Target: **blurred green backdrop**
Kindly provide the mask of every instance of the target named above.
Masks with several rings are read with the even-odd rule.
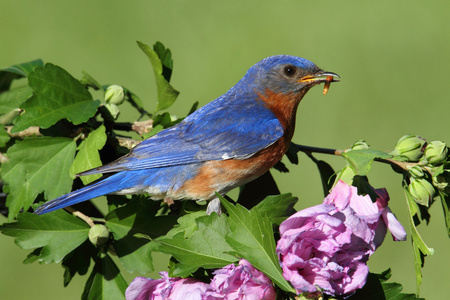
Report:
[[[94,1],[68,1],[0,0],[0,68],[40,58],[61,66],[80,79],[83,69],[102,83],[125,85],[141,97],[151,112],[155,107],[155,87],[150,63],[136,44],[136,39],[151,45],[160,40],[173,51],[174,71],[171,82],[181,93],[178,101],[170,111],[183,117],[195,100],[203,105],[220,95],[240,79],[249,67],[264,57],[276,54],[292,54],[310,59],[324,69],[338,73],[343,78],[341,83],[333,84],[327,96],[323,96],[321,88],[312,89],[300,106],[294,141],[302,144],[343,149],[359,139],[365,139],[374,149],[391,150],[400,136],[409,133],[418,134],[430,140],[438,139],[450,142],[448,114],[450,107],[446,78],[450,65],[450,1],[441,0],[321,1],[282,0],[278,1],[141,1],[98,0]],[[10,237],[0,236],[0,299],[79,299],[86,277],[78,277],[65,289],[62,285],[62,266],[56,265],[21,264],[29,251],[19,249]],[[440,299],[448,280],[450,242],[445,231],[440,202],[436,202],[431,209],[432,221],[428,226],[421,226],[420,230],[429,246],[435,248],[435,255],[426,259],[421,296],[431,299]],[[407,292],[416,292],[412,253],[410,242],[394,243],[388,235],[385,243],[372,257],[369,264],[372,271],[379,272],[392,266],[394,280],[403,284]],[[282,192],[291,192],[300,198],[299,208],[320,203],[323,198],[319,176],[313,163],[302,154],[299,166],[290,166],[291,174],[276,174]],[[401,176],[393,173],[388,166],[376,163],[370,178],[375,187],[387,187],[391,196],[391,207],[408,231],[408,216],[401,185]],[[336,168],[343,168],[344,162],[341,158],[316,155],[330,162]],[[122,118],[131,120],[138,117],[130,111],[122,113]],[[130,274],[126,279],[130,281],[137,274]],[[157,270],[166,268],[163,261]]]

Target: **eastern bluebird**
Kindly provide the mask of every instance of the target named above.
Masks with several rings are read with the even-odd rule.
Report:
[[[299,102],[312,86],[325,82],[324,94],[328,89],[330,82],[339,81],[339,75],[324,71],[308,60],[293,56],[279,55],[266,58],[251,67],[243,78],[226,93],[188,116],[181,122],[143,141],[126,155],[108,164],[78,174],[78,176],[102,173],[114,173],[85,187],[48,202],[38,208],[34,213],[42,214],[107,194],[124,194],[147,193],[155,200],[175,199],[214,200],[209,203],[207,212],[220,211],[220,203],[216,197],[215,192],[222,195],[235,188],[259,177],[279,161],[287,150],[294,133],[296,113]]]

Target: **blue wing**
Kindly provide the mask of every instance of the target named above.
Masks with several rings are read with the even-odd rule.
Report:
[[[155,168],[203,162],[210,160],[220,160],[233,158],[238,159],[244,159],[269,146],[284,135],[284,129],[274,114],[260,101],[253,99],[246,101],[242,99],[230,99],[230,95],[225,95],[198,110],[173,127],[169,128],[142,142],[127,155],[111,163],[79,174],[83,175]]]

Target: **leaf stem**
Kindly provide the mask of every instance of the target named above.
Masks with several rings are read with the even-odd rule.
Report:
[[[71,207],[66,207],[65,209],[73,215],[79,218],[84,221],[91,227],[95,226],[95,224],[93,220],[91,218],[84,214],[79,211],[78,211]]]

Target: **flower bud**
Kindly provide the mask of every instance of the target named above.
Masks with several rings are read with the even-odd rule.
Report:
[[[109,239],[109,231],[107,227],[103,225],[99,224],[97,224],[90,228],[88,235],[89,239],[94,246],[97,246],[105,244]]]
[[[426,164],[428,163],[434,165],[440,164],[447,158],[448,152],[448,148],[446,144],[441,141],[432,141],[427,145],[424,153],[424,157],[422,158],[421,163],[422,161]]]
[[[111,115],[114,120],[116,120],[120,112],[118,106],[112,103],[108,103],[104,105],[106,106],[105,107]]]
[[[363,140],[358,140],[360,141],[355,142],[352,147],[351,149],[354,150],[364,150],[369,149],[369,145]]]
[[[426,140],[418,136],[414,135],[406,135],[401,137],[397,143],[394,150],[390,154],[394,156],[396,160],[407,161],[418,161],[422,156],[424,152],[424,147],[426,144]]]
[[[422,168],[420,166],[416,165],[416,166],[409,168],[408,170],[411,176],[417,179],[420,178],[424,177],[424,174]]]
[[[430,201],[433,197],[435,192],[435,190],[433,186],[428,180],[422,178],[420,179],[416,179],[411,181],[410,186],[409,184],[408,189],[410,193],[413,198],[417,203],[428,207]]]
[[[124,91],[122,87],[118,85],[111,85],[106,89],[105,96],[105,101],[112,104],[119,105],[124,101]]]
[[[437,188],[442,191],[445,191],[446,194],[448,194],[448,191],[446,191],[448,187],[448,183],[450,182],[450,170],[448,169],[444,169],[444,165],[441,165],[438,167],[431,168],[432,180],[432,184]]]
[[[447,180],[448,180],[444,174],[440,174],[442,175],[434,176],[432,177],[432,181],[434,186],[440,190],[444,190],[447,188],[448,184]]]

